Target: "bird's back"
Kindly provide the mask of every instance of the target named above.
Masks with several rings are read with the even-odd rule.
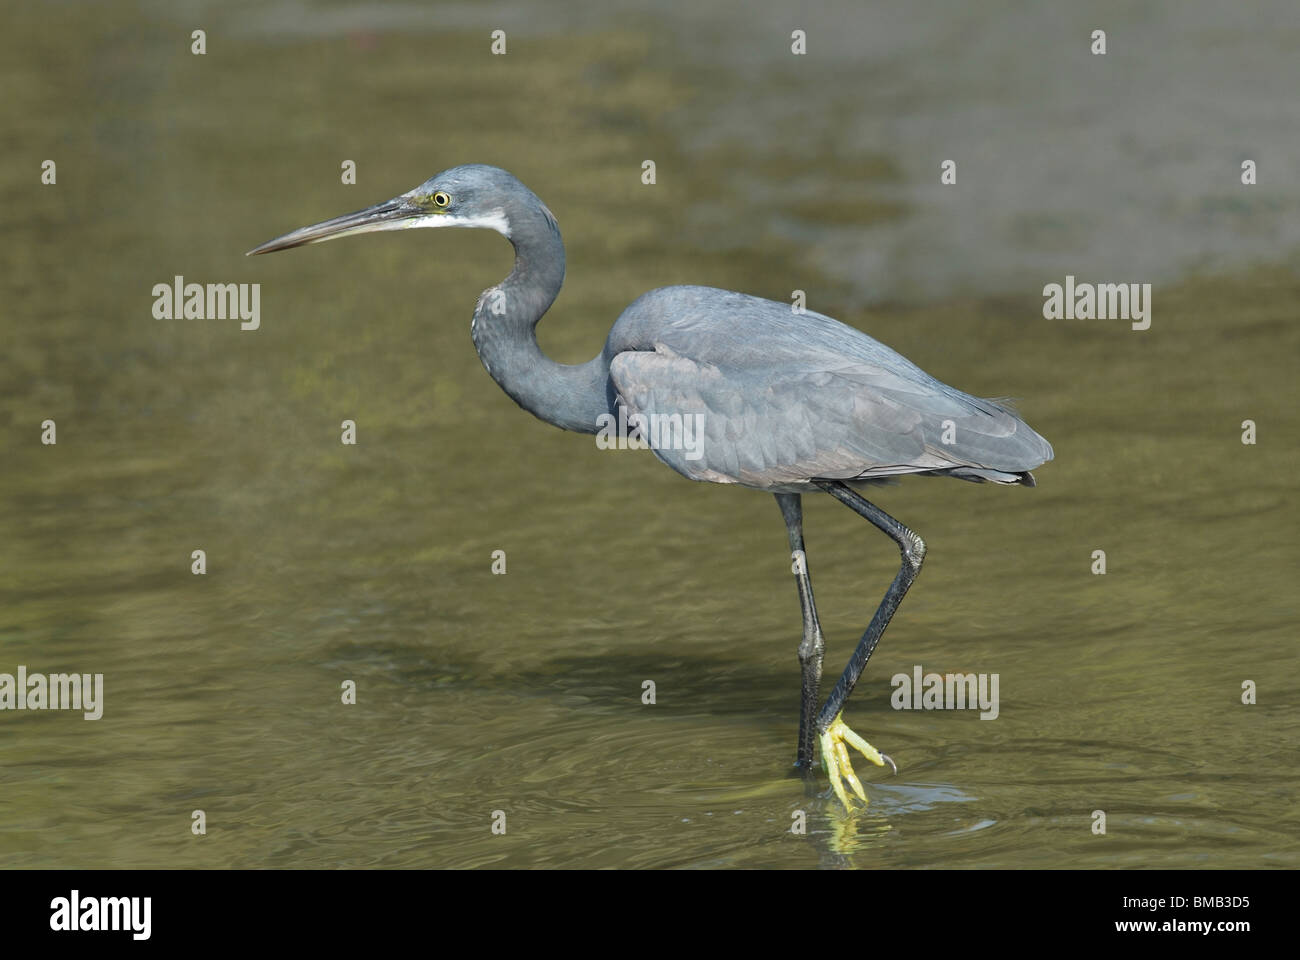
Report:
[[[1052,458],[1051,446],[1005,405],[966,394],[939,381],[878,341],[829,317],[811,312],[794,313],[791,305],[714,288],[676,285],[651,291],[632,303],[613,326],[605,348],[614,392],[628,411],[649,418],[691,417],[703,432],[692,449],[660,441],[655,454],[690,479],[742,484],[768,490],[797,489],[812,479],[875,480],[910,473],[935,473],[1005,483],[1029,483],[1028,471]]]

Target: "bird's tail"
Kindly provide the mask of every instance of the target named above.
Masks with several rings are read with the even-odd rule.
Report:
[[[959,467],[941,471],[933,471],[932,475],[938,475],[949,476],[973,482],[990,482],[1009,485],[1023,485],[1029,487],[1036,487],[1036,482],[1031,472],[1027,471],[1013,472],[1007,472],[984,468],[966,467]]]

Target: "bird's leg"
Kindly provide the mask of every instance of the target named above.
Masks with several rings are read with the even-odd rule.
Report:
[[[795,575],[801,606],[803,632],[798,654],[801,667],[801,707],[798,746],[795,767],[806,777],[812,775],[816,734],[816,719],[825,645],[815,605],[804,547],[802,524],[801,497],[797,494],[775,494],[786,524],[791,552],[792,571]]]
[[[857,796],[865,802],[867,798],[850,764],[846,744],[851,745],[877,766],[883,766],[887,763],[896,771],[896,765],[850,729],[842,720],[842,710],[875,647],[902,599],[920,570],[927,547],[918,535],[840,481],[816,481],[818,486],[890,536],[900,548],[901,566],[826,703],[818,715],[816,725],[824,762],[834,791],[846,808],[851,807],[842,780],[846,780]]]

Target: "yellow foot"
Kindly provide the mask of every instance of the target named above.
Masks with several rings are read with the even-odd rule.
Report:
[[[821,756],[835,794],[849,811],[853,809],[844,786],[845,780],[863,804],[869,803],[861,783],[853,771],[846,744],[850,744],[872,763],[883,768],[887,763],[897,774],[897,767],[889,756],[880,752],[852,730],[843,721],[841,712],[824,733],[820,735]]]

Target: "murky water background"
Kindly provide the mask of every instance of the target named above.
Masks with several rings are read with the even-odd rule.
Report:
[[[0,670],[104,672],[107,704],[98,723],[60,712],[0,713],[0,863],[10,866],[997,866],[1298,866],[1295,450],[1299,23],[1287,4],[1160,4],[1076,14],[1066,5],[983,4],[909,13],[828,3],[804,11],[634,3],[527,10],[514,5],[64,4],[10,10],[4,54],[0,398]],[[809,304],[869,331],[941,378],[979,395],[1011,395],[1058,452],[1034,491],[912,479],[877,497],[931,544],[927,564],[849,704],[848,720],[900,763],[895,779],[869,771],[870,811],[849,821],[787,776],[797,727],[799,613],[779,513],[766,495],[685,482],[644,453],[604,451],[522,414],[481,370],[466,329],[476,294],[509,271],[509,247],[493,233],[387,234],[249,260],[242,251],[288,229],[398,194],[446,166],[475,160],[511,168],[557,212],[569,249],[569,280],[541,339],[561,360],[587,359],[626,303],[659,284],[706,283]],[[805,501],[811,567],[837,673],[896,569],[894,547],[838,504]],[[1064,278],[1157,283],[1152,330],[1135,334],[1124,321],[1044,321],[1040,288]],[[261,330],[241,333],[237,321],[153,319],[151,286],[179,274],[197,282],[261,282]],[[890,675],[924,670],[1000,674],[1000,717],[890,709]],[[1111,32],[1106,62],[1083,54],[1095,19]],[[958,159],[958,187],[937,186],[939,161]],[[793,27],[809,29],[809,56],[787,54]],[[1260,161],[1259,187],[1236,181],[1245,158]],[[508,56],[487,54],[493,28],[508,30]],[[788,832],[794,809],[809,811],[809,836]],[[358,446],[338,443],[343,418],[358,422]],[[358,162],[358,186],[338,183],[343,159]],[[57,161],[58,185],[39,185],[42,160]],[[43,419],[57,420],[57,446],[39,444]],[[208,54],[188,53],[194,28],[207,30]],[[358,705],[339,704],[341,681],[358,683]],[[659,164],[656,187],[639,183],[644,158]],[[207,576],[188,572],[196,548],[208,551]],[[1258,422],[1259,444],[1240,443],[1242,420]],[[192,810],[206,811],[208,835],[190,834]],[[1244,680],[1259,684],[1258,705],[1240,704]],[[490,833],[492,811],[507,811],[507,835]],[[1094,809],[1108,813],[1107,836],[1091,834]],[[642,681],[657,683],[657,704],[640,703]],[[1108,574],[1089,572],[1096,549],[1107,552]]]

